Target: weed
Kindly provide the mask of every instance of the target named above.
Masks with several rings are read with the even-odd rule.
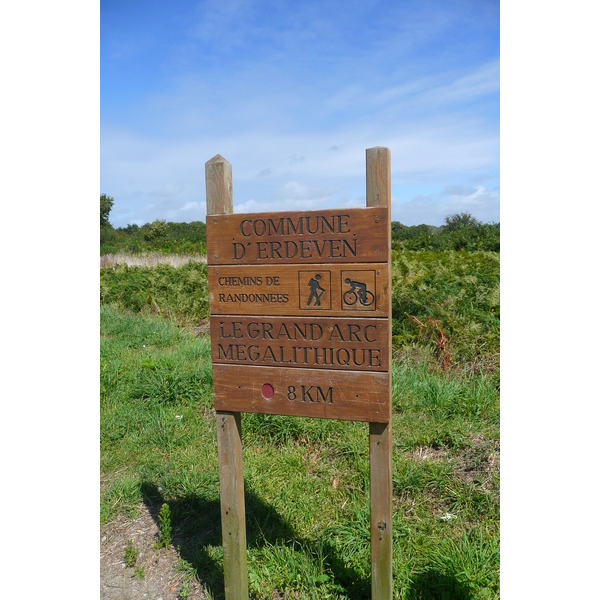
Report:
[[[409,315],[409,322],[418,326],[420,330],[420,335],[424,336],[426,343],[432,340],[435,342],[436,351],[436,357],[442,369],[446,371],[450,368],[451,358],[451,354],[448,349],[448,340],[441,327],[441,321],[433,319],[429,316],[423,324],[415,315]]]
[[[180,590],[179,591],[179,597],[183,600],[187,599],[189,596],[189,583],[190,582],[184,581],[181,586]]]
[[[134,573],[134,577],[138,579],[144,579],[145,575],[145,566],[143,566],[141,567],[136,569]]]
[[[139,552],[139,550],[134,548],[132,540],[129,540],[127,546],[125,550],[124,560],[127,567],[131,567],[135,566]]]
[[[161,508],[158,516],[160,529],[158,541],[155,546],[156,549],[163,548],[168,548],[171,542],[171,533],[172,529],[171,520],[171,512],[168,504],[164,503]]]

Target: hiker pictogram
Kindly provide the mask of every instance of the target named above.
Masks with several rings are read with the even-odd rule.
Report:
[[[331,272],[327,270],[315,270],[305,271],[298,271],[299,308],[303,310],[314,311],[322,311],[331,309],[332,290],[331,287]]]
[[[307,306],[310,306],[314,298],[315,306],[321,306],[320,298],[325,294],[326,290],[322,288],[319,284],[321,278],[321,274],[316,274],[308,283],[310,290],[310,294],[308,299]]]

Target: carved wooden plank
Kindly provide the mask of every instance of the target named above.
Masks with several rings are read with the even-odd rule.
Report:
[[[390,271],[388,263],[289,265],[282,267],[276,265],[252,266],[208,266],[209,306],[211,314],[248,315],[270,315],[305,316],[309,315],[381,317],[387,317],[390,313],[389,291],[390,287]]]
[[[244,489],[241,434],[241,419],[239,413],[216,411],[219,467],[221,514],[224,558],[223,563],[226,600],[248,600],[248,590]],[[205,164],[207,215],[216,214],[229,214],[233,212],[232,201],[232,175],[231,164],[219,154]]]
[[[388,261],[389,245],[387,206],[382,207],[308,211],[220,215],[207,218],[207,254],[209,264],[254,264],[384,262]]]
[[[370,498],[371,532],[372,600],[391,600],[393,589],[392,554],[392,436],[391,409],[391,384],[389,390],[389,412],[387,424],[370,423],[369,435],[370,441]],[[368,207],[382,206],[391,208],[391,162],[389,148],[375,147],[366,150],[366,190]],[[388,289],[391,289],[391,274],[388,270]],[[391,304],[387,315],[391,322]],[[389,357],[391,373],[391,337]],[[388,225],[391,229],[391,221]]]
[[[382,372],[389,371],[389,326],[385,319],[302,317],[281,317],[211,316],[210,321],[212,348],[212,362],[260,366],[378,371]]]
[[[224,364],[213,367],[213,385],[216,409],[236,411],[361,421],[384,422],[388,420],[389,406],[389,383],[390,373],[367,373],[355,371],[345,371],[247,366]]]

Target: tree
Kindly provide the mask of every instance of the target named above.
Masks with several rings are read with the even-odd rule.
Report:
[[[456,213],[451,215],[447,215],[444,220],[445,222],[445,226],[448,231],[454,231],[464,227],[471,228],[478,227],[483,224],[475,218],[469,213]]]
[[[146,224],[143,226],[146,230],[144,234],[144,239],[147,241],[152,241],[157,240],[163,238],[167,235],[168,231],[168,227],[164,219],[158,219],[150,224]]]
[[[106,194],[100,194],[100,226],[110,225],[109,220],[109,215],[114,203],[114,199]]]

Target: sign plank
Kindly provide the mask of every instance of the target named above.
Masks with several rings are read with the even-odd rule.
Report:
[[[389,248],[388,207],[347,209],[243,214],[215,215],[207,216],[207,254],[209,264],[221,265],[228,264],[295,264],[370,262],[382,263],[388,260]]]
[[[210,321],[212,348],[212,363],[221,363],[292,368],[338,369],[383,372],[389,371],[389,327],[386,319],[303,317],[261,317],[211,316]]]
[[[275,265],[253,266],[208,266],[209,304],[211,314],[249,315],[270,315],[305,316],[310,314],[336,316],[389,317],[389,263],[353,264],[288,265],[281,267]]]
[[[269,367],[245,366],[226,364],[214,364],[213,369],[213,385],[216,411],[238,411],[309,417],[375,422],[387,422],[389,418],[389,397],[390,373],[366,373],[358,371],[338,371],[294,368],[280,369]]]

